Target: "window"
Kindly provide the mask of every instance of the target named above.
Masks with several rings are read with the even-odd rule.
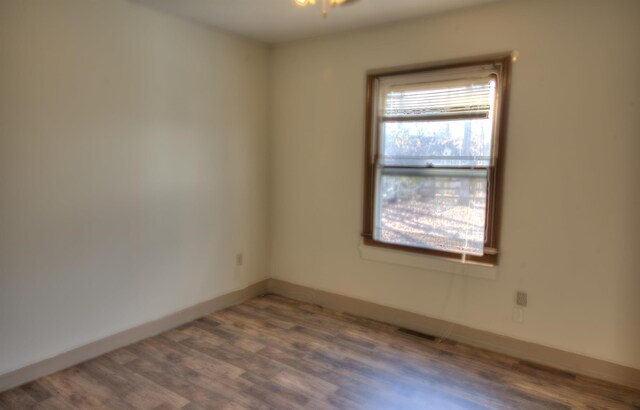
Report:
[[[367,112],[363,236],[365,244],[435,255],[451,259],[496,265],[498,255],[498,236],[507,98],[511,60],[509,54],[427,67],[370,73],[367,78]]]

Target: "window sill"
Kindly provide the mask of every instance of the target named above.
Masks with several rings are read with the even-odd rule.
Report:
[[[498,268],[495,266],[486,266],[481,264],[456,262],[432,256],[421,255],[408,252],[387,249],[365,245],[361,242],[359,249],[361,258],[366,260],[396,265],[406,266],[425,270],[436,271],[477,278],[492,280],[496,280]]]

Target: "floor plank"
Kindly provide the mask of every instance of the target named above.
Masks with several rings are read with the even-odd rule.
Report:
[[[640,392],[620,386],[523,361],[511,357],[446,340],[421,337],[390,325],[274,295],[267,295],[204,317],[159,335],[0,394],[0,409],[337,409],[567,409],[576,408],[607,409],[640,409]]]

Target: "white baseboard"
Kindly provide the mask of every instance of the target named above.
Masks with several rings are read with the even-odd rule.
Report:
[[[182,310],[159,319],[135,327],[74,349],[50,358],[4,374],[0,374],[0,392],[67,368],[109,352],[171,329],[215,311],[237,304],[266,292],[268,285],[268,278],[245,288],[223,295]]]
[[[144,324],[14,371],[0,375],[0,392],[53,373],[181,325],[212,312],[223,309],[264,293],[269,292],[384,322],[430,334],[437,334],[442,328],[452,329],[449,338],[459,342],[510,355],[514,357],[582,375],[603,380],[640,390],[640,370],[601,360],[464,326],[397,309],[329,292],[319,290],[275,279],[265,279],[244,289],[223,295],[151,322]]]
[[[451,340],[482,348],[569,372],[579,375],[595,378],[640,390],[640,369],[633,368],[582,355],[512,338],[425,316],[361,300],[275,279],[269,279],[269,292],[364,317],[437,336],[442,329],[451,329],[451,333],[446,336]]]

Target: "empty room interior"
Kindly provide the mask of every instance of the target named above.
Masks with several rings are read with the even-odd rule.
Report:
[[[640,0],[0,0],[0,409],[640,409],[640,209]]]

